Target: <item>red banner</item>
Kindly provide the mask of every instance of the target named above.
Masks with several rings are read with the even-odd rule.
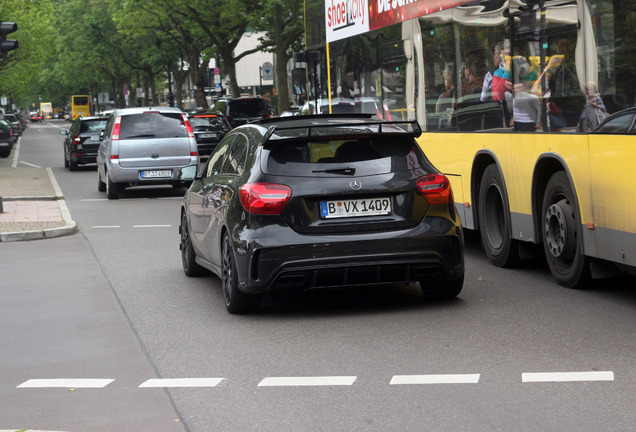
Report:
[[[474,0],[369,0],[369,30],[372,30],[399,23],[425,15],[454,7],[463,4],[472,2]]]

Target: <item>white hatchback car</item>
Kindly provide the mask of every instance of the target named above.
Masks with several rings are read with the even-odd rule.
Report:
[[[177,108],[167,107],[140,108],[118,109],[113,111],[101,136],[101,141],[97,157],[98,191],[106,192],[108,199],[117,199],[121,190],[127,187],[157,184],[171,184],[176,187],[187,186],[177,178],[180,168],[198,163],[198,153],[196,139],[186,114]]]

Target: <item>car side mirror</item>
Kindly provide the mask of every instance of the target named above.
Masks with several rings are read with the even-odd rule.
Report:
[[[178,173],[178,180],[185,181],[194,181],[197,177],[198,165],[190,165],[180,169]]]
[[[60,134],[63,135],[68,135],[69,133],[69,131],[67,130],[60,130]]]
[[[97,134],[95,135],[91,135],[90,139],[93,141],[101,141],[102,139],[102,134]]]

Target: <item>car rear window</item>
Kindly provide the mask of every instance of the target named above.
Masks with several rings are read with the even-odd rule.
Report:
[[[105,127],[108,119],[98,119],[100,120],[83,121],[80,125],[80,133],[89,132],[101,132]]]
[[[126,115],[122,116],[120,130],[120,139],[141,139],[164,138],[187,137],[187,130],[182,115],[178,113],[145,112],[145,113]]]
[[[373,175],[429,167],[429,163],[413,139],[393,136],[379,136],[364,138],[351,138],[268,143],[264,149],[266,153],[266,173],[274,175],[314,176],[329,175]]]
[[[230,100],[229,115],[233,117],[258,117],[262,116],[265,110],[265,104],[263,100],[257,99],[248,99],[242,100],[236,99],[238,100]]]
[[[214,116],[195,116],[190,118],[190,122],[195,132],[208,131],[229,131],[230,127],[228,123],[222,117]]]

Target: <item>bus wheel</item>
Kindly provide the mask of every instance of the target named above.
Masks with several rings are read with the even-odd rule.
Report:
[[[489,261],[497,267],[511,267],[518,263],[519,256],[519,250],[517,242],[511,236],[511,221],[510,214],[505,204],[503,182],[496,165],[492,164],[485,169],[481,182],[479,192],[479,228],[483,247]]]
[[[561,285],[572,288],[584,288],[591,280],[591,271],[588,257],[583,254],[581,236],[581,225],[578,211],[574,202],[574,195],[570,187],[567,175],[562,170],[552,175],[547,185],[542,206],[542,237],[545,255],[552,274],[556,281]]]

